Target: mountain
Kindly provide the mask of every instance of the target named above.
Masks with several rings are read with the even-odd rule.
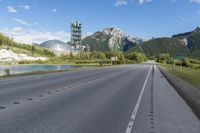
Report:
[[[147,41],[142,44],[128,50],[128,52],[133,52],[135,51],[142,52],[149,56],[157,56],[162,53],[168,53],[172,56],[188,56],[198,58],[200,58],[200,29],[198,26],[194,31],[178,34],[173,36],[169,38],[158,38]]]
[[[54,52],[54,54],[58,55],[65,54],[69,54],[71,51],[70,45],[61,41],[57,40],[48,40],[50,41],[46,41],[40,44],[39,46],[45,48],[49,49],[50,51]]]
[[[153,56],[155,57],[159,55],[160,54],[164,53],[168,53],[172,56],[185,56],[189,54],[190,52],[190,50],[177,39],[169,38],[159,38],[151,40],[150,40],[129,50],[128,49],[128,53],[133,52],[141,52],[147,55],[148,56]]]
[[[107,28],[105,29],[97,32],[92,35],[87,37],[82,40],[82,44],[88,46],[92,52],[93,51],[95,50],[98,51],[109,51],[113,50],[126,51],[131,48],[137,45],[142,43],[143,41],[142,39],[131,37],[133,36],[126,36],[120,29],[114,28]]]
[[[198,55],[196,56],[200,55],[200,29],[198,26],[194,31],[190,32],[188,32],[172,36],[174,38],[176,38],[181,40],[185,43],[185,47],[186,45],[190,50],[193,56],[194,54],[194,56]]]

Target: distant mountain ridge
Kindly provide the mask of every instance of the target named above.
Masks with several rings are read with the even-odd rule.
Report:
[[[157,56],[162,53],[168,53],[172,56],[188,56],[198,58],[200,58],[200,29],[198,26],[194,31],[183,33],[179,33],[181,34],[174,35],[170,38],[159,38],[150,40],[142,44],[130,49],[128,52],[132,52],[136,51],[138,52],[142,52],[149,56]]]
[[[109,51],[113,50],[122,51],[126,51],[131,48],[137,45],[142,43],[143,41],[142,39],[131,36],[126,36],[126,34],[119,29],[117,28],[107,28],[100,31],[99,31],[90,36],[87,37],[82,40],[82,44],[88,46],[92,52],[93,51],[95,50],[98,51]]]
[[[200,49],[200,29],[198,26],[194,31],[183,33],[176,35],[172,36],[172,38],[175,38],[182,39],[183,42],[184,40],[185,46],[187,46],[190,50],[192,52],[196,50],[196,49]]]
[[[200,32],[200,28],[198,26],[194,31],[182,33],[175,35],[172,36],[173,38],[178,37],[186,37],[194,33]]]

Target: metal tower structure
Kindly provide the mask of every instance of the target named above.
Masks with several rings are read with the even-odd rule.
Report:
[[[82,24],[81,23],[77,21],[78,22],[72,22],[71,25],[71,44],[74,48],[79,49],[81,48],[82,32]]]

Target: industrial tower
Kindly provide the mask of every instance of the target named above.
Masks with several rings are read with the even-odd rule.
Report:
[[[71,25],[71,44],[73,48],[74,46],[74,49],[79,50],[80,49],[81,51],[81,47],[82,33],[82,24],[81,23],[77,21],[78,22],[72,22]]]

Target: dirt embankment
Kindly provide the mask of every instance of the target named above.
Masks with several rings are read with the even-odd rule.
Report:
[[[200,89],[195,87],[191,85],[185,81],[181,79],[175,75],[171,73],[167,70],[161,66],[158,66],[158,67],[161,72],[172,86],[174,87],[179,94],[186,102],[199,119],[200,121]]]

